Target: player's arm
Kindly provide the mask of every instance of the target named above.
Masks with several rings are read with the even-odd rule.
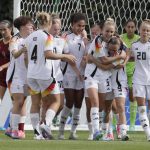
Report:
[[[125,61],[126,57],[126,54],[123,50],[120,55],[112,56],[114,57],[109,57],[105,56],[101,57],[101,61],[103,65],[104,64],[107,65],[112,63],[117,60],[124,59]]]
[[[70,63],[75,63],[76,59],[76,57],[70,54],[57,54],[52,52],[52,50],[46,50],[48,51],[44,51],[45,58],[48,59],[56,60],[60,59],[64,61],[66,61]]]
[[[0,71],[1,71],[6,68],[8,68],[9,64],[9,62],[0,66]]]
[[[99,68],[105,70],[109,70],[115,67],[114,66],[113,64],[102,64],[101,60],[99,59],[101,58],[96,58],[89,54],[88,56],[87,54],[87,58],[88,62],[93,63]]]
[[[24,46],[23,44],[21,49],[18,49],[18,39],[19,38],[15,37],[10,41],[9,48],[9,49],[14,58],[18,58],[22,53],[27,52],[27,47],[26,49],[25,44]]]

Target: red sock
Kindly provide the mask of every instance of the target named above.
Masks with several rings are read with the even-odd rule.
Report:
[[[24,131],[24,123],[19,123],[18,128],[18,130]]]

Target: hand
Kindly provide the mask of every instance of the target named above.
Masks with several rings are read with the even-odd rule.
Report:
[[[93,56],[90,54],[88,54],[86,58],[88,63],[93,63]]]
[[[27,53],[27,47],[24,45],[21,46],[23,47],[19,50],[23,53]]]
[[[79,77],[80,81],[84,81],[84,76],[80,74]]]
[[[125,66],[124,62],[123,64],[120,64],[115,67],[115,69],[120,69],[125,67]]]
[[[74,55],[68,54],[64,54],[64,59],[63,60],[68,62],[72,64],[72,65],[75,64],[76,60],[76,57]]]
[[[3,69],[3,67],[0,67],[0,71],[4,70]]]

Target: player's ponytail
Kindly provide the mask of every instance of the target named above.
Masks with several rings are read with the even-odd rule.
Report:
[[[43,12],[38,12],[37,15],[37,20],[39,24],[39,25],[43,26],[47,26],[51,24],[52,20],[51,17],[52,16],[47,13]]]

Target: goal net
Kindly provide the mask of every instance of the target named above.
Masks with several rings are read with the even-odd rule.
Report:
[[[138,22],[137,27],[141,20],[146,18],[150,18],[150,0],[14,0],[14,18],[19,16],[20,15],[26,15],[30,16],[34,19],[36,24],[36,13],[40,11],[40,12],[45,11],[43,12],[54,13],[58,13],[62,21],[62,31],[66,31],[70,28],[70,24],[69,19],[70,19],[70,15],[77,12],[81,12],[85,14],[87,18],[87,24],[86,29],[88,33],[89,36],[90,34],[90,29],[92,25],[98,21],[104,20],[109,17],[110,17],[114,18],[117,24],[117,28],[120,35],[123,31],[123,28],[124,24],[129,18],[134,19]],[[82,108],[81,115],[81,124],[85,124],[86,122],[85,111],[86,113],[85,105],[84,103]],[[127,122],[129,125],[129,104],[126,104],[126,110]],[[28,106],[30,106],[30,98],[28,98]],[[28,111],[28,118],[29,116],[29,109]],[[137,125],[140,122],[136,122]]]
[[[110,17],[114,18],[117,24],[118,32],[121,33],[123,32],[123,26],[126,21],[130,18],[135,19],[138,23],[142,21],[141,20],[146,18],[150,18],[150,9],[149,11],[150,5],[150,0],[21,0],[21,7],[20,5],[21,10],[20,11],[21,15],[28,15],[34,18],[36,23],[36,21],[35,16],[37,11],[43,11],[51,13],[54,12],[59,14],[61,19],[62,19],[62,30],[64,31],[68,30],[70,26],[69,19],[71,14],[79,11],[85,14],[86,14],[87,20],[87,25],[86,27],[87,31],[91,31],[89,30],[91,26],[91,25],[97,22],[98,21],[104,20],[109,17]]]

